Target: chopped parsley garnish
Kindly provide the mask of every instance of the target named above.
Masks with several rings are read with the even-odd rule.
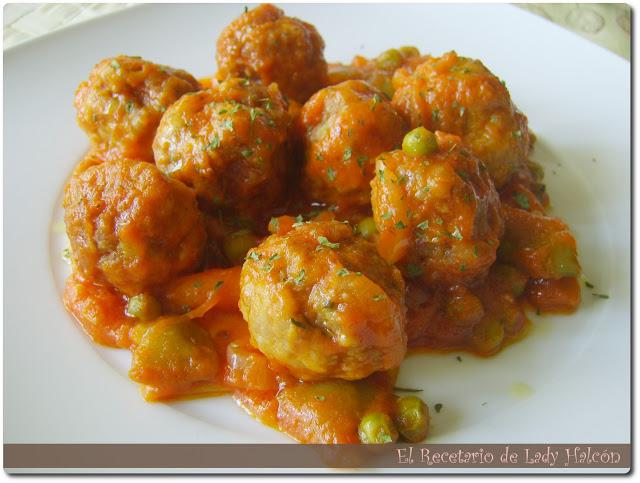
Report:
[[[456,356],[456,360],[459,362],[462,362],[462,360],[461,356],[457,355],[459,356]]]
[[[305,273],[306,273],[304,269],[303,268],[293,280],[293,282],[297,285],[301,285],[303,282],[305,277]]]
[[[384,171],[383,169],[379,169],[378,171],[378,175],[379,175],[381,181],[384,181]]]
[[[439,225],[443,225],[444,222],[442,218],[438,217],[437,219],[436,217],[435,223]]]
[[[299,214],[295,217],[296,223],[303,223],[304,221],[303,215]]]
[[[321,246],[327,247],[332,249],[336,249],[339,248],[340,244],[338,243],[333,243],[328,240],[329,239],[324,236],[318,236],[318,242],[319,242]]]
[[[478,246],[476,245],[474,245],[473,251],[474,257],[478,258],[476,257],[480,256],[478,254]]]
[[[132,112],[134,108],[134,104],[132,101],[128,101],[125,106],[125,109],[127,113],[131,113]]]
[[[214,288],[214,290],[217,290],[221,288],[224,283],[224,281],[222,280],[218,280],[215,285]]]
[[[401,222],[403,221],[399,221],[395,223],[395,227],[398,229],[405,229],[406,227],[405,223]]]
[[[115,60],[112,60],[110,64],[113,69],[115,70],[119,70],[121,67],[118,61],[114,59]]]
[[[415,278],[420,276],[423,274],[423,270],[420,266],[412,264],[407,264],[406,267],[407,272],[409,277],[411,278]]]
[[[458,226],[456,226],[455,225],[454,230],[451,234],[451,237],[455,238],[458,240],[462,240],[463,238],[463,237]]]
[[[443,407],[443,404],[441,403],[436,403],[434,406],[436,413],[440,413]]]
[[[423,221],[418,224],[417,223],[417,228],[421,230],[426,230],[429,226],[428,220],[424,220],[426,221]]]
[[[216,149],[220,146],[221,142],[219,137],[216,135],[215,135],[211,142],[207,145],[205,146],[205,150],[207,149],[211,150]]]
[[[592,295],[595,297],[602,299],[608,299],[610,298],[609,295],[605,294],[593,293]]]
[[[461,106],[459,113],[460,117],[463,117],[466,109],[465,109],[464,105],[462,108]]]
[[[381,215],[381,219],[386,220],[390,218],[391,218],[391,213],[389,212],[387,212]]]
[[[361,155],[362,156],[358,156],[357,161],[359,167],[362,168],[364,164],[364,162],[368,159],[367,156]]]
[[[256,108],[251,108],[250,111],[250,121],[252,124],[255,120],[258,114],[258,112]]]
[[[351,158],[352,154],[352,150],[351,148],[347,148],[344,153],[343,158],[343,160],[348,160]]]
[[[349,274],[349,270],[345,268],[340,268],[337,273],[339,277],[340,276],[343,277]]]
[[[384,299],[386,297],[382,294],[377,294],[372,297],[374,301],[380,301]]]
[[[260,255],[256,252],[251,251],[247,256],[246,259],[249,259],[255,261],[259,261],[260,257]]]
[[[530,209],[530,205],[529,200],[527,196],[521,193],[517,192],[514,196],[516,203],[524,210],[528,210]]]
[[[329,167],[328,169],[327,167],[327,178],[329,182],[333,182],[335,180],[336,174],[335,170],[333,168]]]
[[[225,119],[222,123],[222,129],[225,130],[229,131],[233,131],[234,128],[233,121],[232,119]]]
[[[325,160],[324,159],[322,155],[323,154],[317,153],[316,152],[315,158],[316,156],[316,160],[321,161]]]
[[[193,288],[198,288],[202,287],[202,281],[200,280],[196,280],[193,284]]]
[[[308,327],[303,323],[301,322],[296,320],[295,318],[291,317],[290,320],[292,324],[300,328],[305,329]]]
[[[411,393],[423,392],[423,390],[422,389],[418,389],[401,387],[394,387],[394,391],[399,392],[413,392]]]
[[[468,174],[464,171],[460,170],[456,170],[456,172],[463,180],[467,181],[469,178]],[[462,154],[462,151],[461,152]]]
[[[439,109],[434,109],[431,114],[432,119],[435,123],[436,122],[438,121],[440,117],[440,113]]]
[[[254,152],[250,149],[248,148],[241,150],[241,154],[246,158],[250,157],[253,153]]]
[[[380,95],[376,93],[377,94],[374,94],[372,102],[371,110],[374,111],[378,103],[379,103],[383,100],[382,99]]]
[[[512,133],[514,137],[518,137],[518,138],[522,137],[522,131],[520,130],[515,130],[517,131],[513,131],[513,133]]]
[[[586,281],[584,283],[586,287],[591,289],[595,288],[593,284],[592,284],[588,281],[584,280]]]
[[[459,267],[461,272],[464,272],[466,269],[466,264],[462,263],[464,264],[459,265],[461,266]]]
[[[315,398],[316,400],[321,401],[325,401],[325,396],[323,395],[316,395]]]

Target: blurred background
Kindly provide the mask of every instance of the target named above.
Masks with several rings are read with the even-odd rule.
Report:
[[[630,7],[625,4],[585,4],[569,3],[559,4],[539,3],[513,4],[572,31],[629,60],[631,47],[631,16]],[[3,48],[6,49],[53,31],[97,17],[134,6],[136,4],[6,4],[3,9],[4,43]]]

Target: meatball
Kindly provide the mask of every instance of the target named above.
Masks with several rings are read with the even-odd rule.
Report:
[[[286,96],[303,103],[315,92],[326,85],[327,75],[327,66],[324,56],[324,41],[314,26],[295,18],[285,16],[283,11],[270,4],[263,4],[245,13],[226,27],[218,39],[216,56],[219,70],[217,76],[220,81],[228,77],[245,77],[259,79],[265,84],[276,82]]]
[[[235,77],[212,88],[183,97],[167,110],[159,126],[153,146],[157,166],[161,171],[193,188],[204,205],[211,208],[222,207],[243,213],[265,208],[279,200],[284,188],[284,179],[287,169],[287,136],[289,121],[286,102],[274,83],[267,87]]]
[[[319,380],[328,378],[361,379],[374,372],[398,367],[406,352],[404,283],[399,271],[384,261],[377,253],[373,244],[355,235],[349,224],[332,221],[300,223],[285,235],[271,235],[260,245],[250,251],[241,273],[240,309],[248,323],[252,343],[271,360],[287,368],[295,376],[305,380]]]
[[[355,56],[349,65],[337,63],[329,64],[328,69],[328,85],[334,85],[349,80],[364,80],[381,91],[391,100],[394,92],[392,81],[393,74],[398,68],[403,67],[411,68],[418,64],[424,59],[417,48],[410,46],[405,46],[398,49],[393,48],[385,51],[373,59],[369,59],[359,55]]]
[[[516,109],[504,84],[479,61],[458,56],[454,51],[439,57],[430,57],[412,71],[401,68],[394,75],[395,94],[392,101],[395,107],[409,119],[412,127],[423,126],[431,130],[440,130],[461,136],[473,153],[485,163],[496,187],[501,188],[513,173],[528,157],[530,142],[526,117]]]
[[[314,201],[357,206],[370,205],[370,182],[373,177],[375,165],[375,157],[382,152],[396,148],[401,144],[406,128],[405,121],[381,92],[363,81],[351,80],[320,90],[305,104],[298,120],[298,132],[304,141],[305,163],[303,180],[304,190]]]
[[[499,197],[483,163],[462,145],[459,137],[436,132],[436,142],[431,153],[414,155],[401,150],[381,154],[376,161],[376,176],[372,183],[372,206],[375,223],[379,233],[378,248],[382,256],[391,263],[398,263],[406,277],[421,280],[428,284],[470,283],[484,275],[496,258],[496,251],[504,226]]]
[[[149,62],[137,57],[120,56],[106,59],[97,64],[91,72],[88,80],[81,83],[76,92],[75,103],[78,124],[88,135],[94,148],[100,151],[108,159],[117,159],[123,157],[153,162],[152,142],[157,128],[164,111],[185,93],[199,90],[199,83],[187,72]]]
[[[109,283],[126,295],[134,295],[166,282],[176,275],[195,269],[200,264],[206,237],[203,222],[193,191],[179,182],[166,177],[151,163],[123,159],[94,165],[72,176],[65,189],[64,202],[66,231],[70,241],[74,266],[81,276],[95,280],[100,283]]]

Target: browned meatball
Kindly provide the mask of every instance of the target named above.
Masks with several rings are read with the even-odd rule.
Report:
[[[461,136],[472,152],[485,163],[497,188],[503,187],[514,171],[527,160],[530,143],[526,117],[516,109],[504,84],[479,61],[458,56],[454,51],[439,57],[431,57],[413,70],[400,68],[395,72],[393,82],[396,90],[392,101],[395,107],[410,120],[412,127],[423,126],[433,131],[438,130]]]
[[[372,208],[379,235],[378,248],[383,257],[392,263],[398,263],[407,277],[420,279],[429,284],[470,283],[484,275],[496,258],[496,251],[504,226],[499,197],[484,165],[465,148],[458,137],[437,132],[437,149],[428,155],[413,155],[400,150],[381,154],[376,161],[376,176],[372,183]]]
[[[285,16],[283,11],[270,4],[263,4],[246,12],[225,28],[217,42],[217,60],[219,71],[217,76],[220,80],[230,77],[246,77],[259,79],[265,84],[276,82],[285,95],[299,102],[304,102],[316,91],[327,84],[327,65],[324,58],[324,42],[314,26],[295,18]]]
[[[406,129],[405,121],[381,92],[363,81],[351,80],[320,90],[305,104],[298,120],[298,132],[305,144],[305,163],[303,184],[307,195],[315,201],[345,205],[364,206],[370,203],[370,182],[374,175],[375,157],[382,152],[399,147]]]
[[[153,162],[152,142],[158,125],[164,111],[185,93],[200,89],[198,82],[187,72],[149,62],[137,57],[119,56],[106,59],[97,64],[91,72],[88,80],[81,83],[76,92],[75,101],[78,124],[88,135],[95,149],[99,150],[106,159],[117,159],[123,157]]]
[[[258,83],[236,78],[228,80],[212,88],[184,97],[167,110],[160,125],[153,145],[157,165],[160,170],[194,188],[200,199],[209,207],[226,207],[241,213],[250,213],[256,210],[263,210],[276,202],[282,195],[287,167],[287,131],[290,123],[286,102],[275,84],[266,87]]]
[[[400,272],[380,258],[373,244],[355,235],[352,228],[346,222],[302,222],[285,235],[271,235],[260,245],[250,251],[242,270],[241,281],[240,309],[248,322],[252,343],[271,360],[288,368],[293,375],[305,380],[336,378],[352,380],[364,378],[373,372],[398,367],[406,352],[404,285]]]
[[[108,282],[126,295],[134,295],[166,282],[176,275],[195,269],[200,262],[206,237],[202,219],[193,191],[181,183],[164,176],[153,164],[141,161],[119,160],[93,165],[71,177],[65,189],[64,202],[66,231],[70,240],[74,266],[82,276],[104,283]]]

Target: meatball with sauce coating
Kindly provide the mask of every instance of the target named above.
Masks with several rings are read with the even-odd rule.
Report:
[[[277,83],[284,95],[301,103],[305,102],[313,93],[326,85],[327,77],[327,66],[324,56],[324,41],[314,26],[295,18],[285,16],[283,11],[270,4],[264,4],[246,12],[226,27],[218,39],[216,56],[219,70],[216,76],[220,80],[230,77],[247,77],[261,80],[264,84]]]
[[[423,126],[432,131],[439,130],[460,136],[474,154],[484,162],[497,188],[501,188],[511,176],[527,159],[530,143],[526,117],[513,105],[508,91],[504,84],[479,61],[458,56],[454,51],[439,57],[431,57],[411,71],[401,68],[395,72],[393,82],[396,90],[392,101],[395,107],[409,119],[412,127]]]
[[[164,111],[185,93],[200,90],[199,83],[187,72],[146,61],[138,57],[120,56],[106,59],[97,64],[91,72],[88,80],[81,83],[76,92],[75,99],[78,124],[88,135],[94,148],[101,152],[106,159],[115,159],[125,157],[153,162],[152,142],[157,128]]]
[[[406,351],[404,284],[400,272],[380,258],[373,244],[356,235],[347,223],[332,222],[309,222],[298,225],[285,235],[271,235],[260,245],[250,251],[242,270],[241,281],[240,309],[248,322],[252,343],[270,359],[287,368],[294,375],[304,380],[335,378],[354,380],[363,378],[374,372],[398,367]]]
[[[376,161],[376,176],[372,183],[372,206],[374,218],[379,233],[378,248],[382,256],[391,263],[397,263],[408,278],[420,279],[429,284],[470,283],[485,274],[496,258],[496,251],[504,226],[499,197],[485,167],[461,142],[459,137],[438,132],[434,135],[422,127],[407,134],[401,150],[381,154]],[[421,144],[413,142],[422,135]]]
[[[228,80],[212,88],[185,96],[167,110],[158,129],[153,145],[157,167],[171,177],[177,179],[194,188],[200,200],[209,208],[223,207],[241,213],[248,213],[259,209],[263,210],[278,201],[282,195],[287,169],[287,134],[290,121],[287,111],[287,103],[274,83],[267,87],[259,83],[237,78]]]
[[[206,236],[202,218],[193,191],[179,182],[166,177],[151,163],[123,159],[94,165],[72,176],[65,189],[64,202],[66,231],[71,243],[73,265],[82,277],[95,280],[99,283],[109,283],[126,295],[134,295],[167,282],[173,277],[197,268],[202,256]]]
[[[305,160],[303,185],[308,196],[313,200],[342,205],[364,206],[370,203],[370,182],[374,175],[375,157],[382,152],[399,147],[406,129],[405,121],[381,92],[363,81],[351,80],[323,89],[314,95],[304,106],[298,121],[298,134],[304,140]]]

